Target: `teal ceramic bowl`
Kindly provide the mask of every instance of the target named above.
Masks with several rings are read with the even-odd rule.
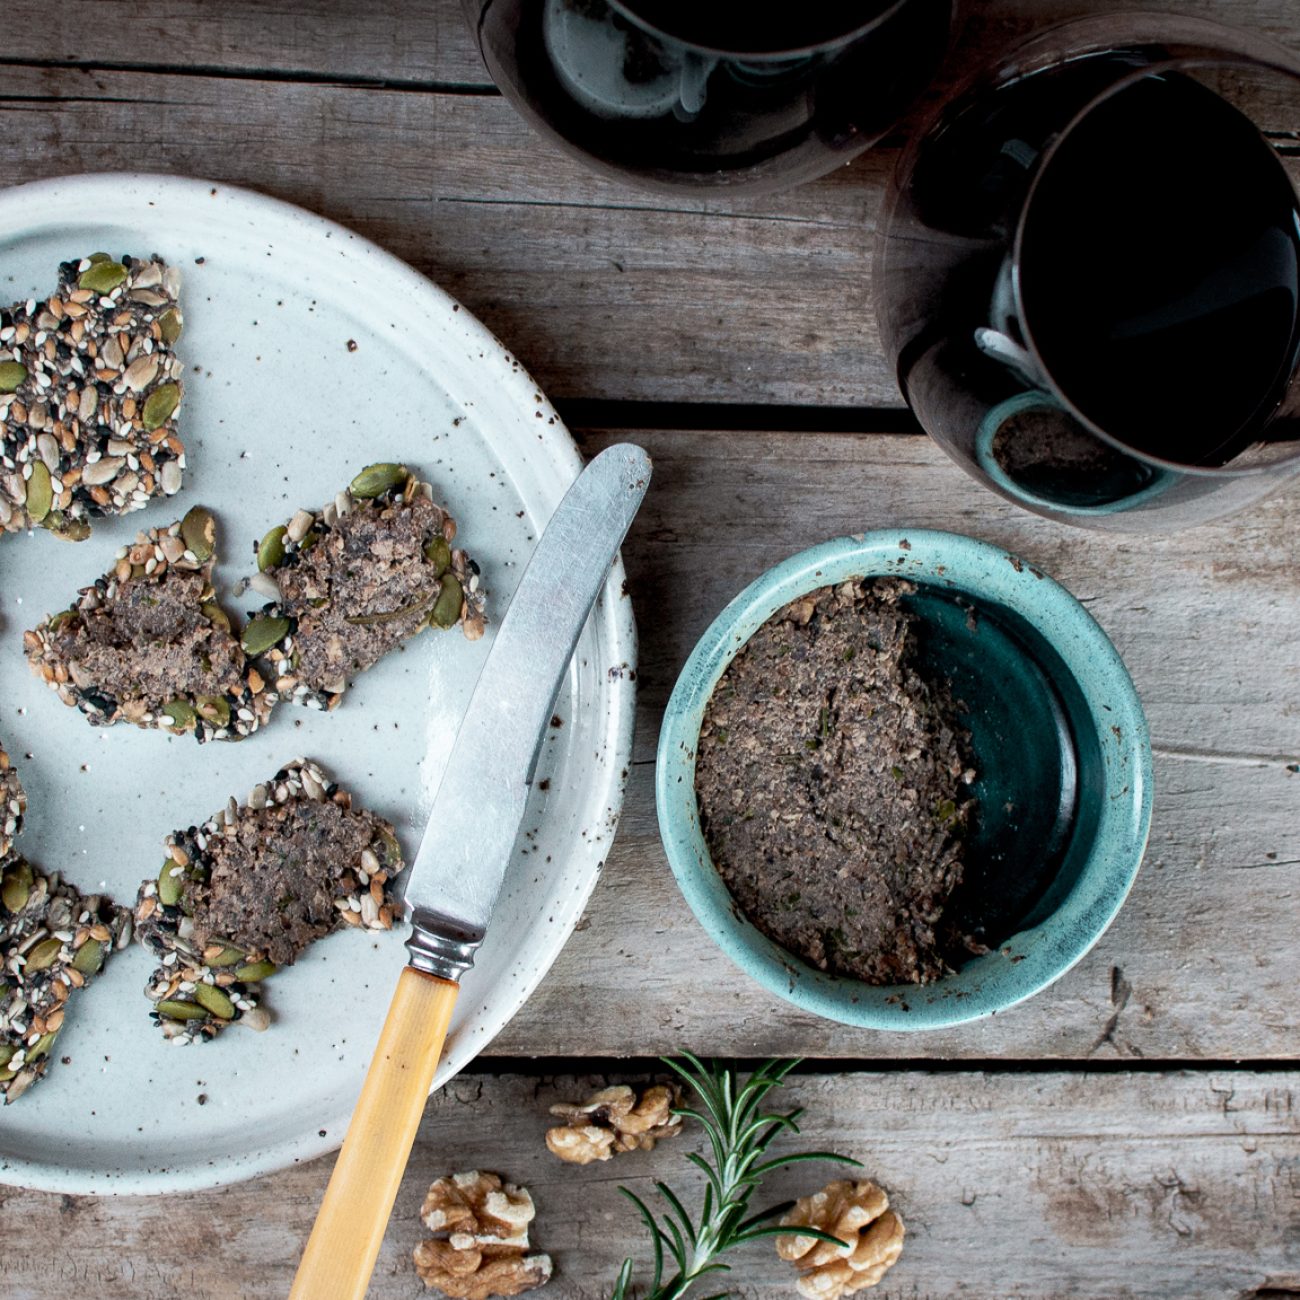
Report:
[[[703,927],[743,972],[801,1009],[853,1026],[914,1031],[949,1026],[1003,1011],[1051,984],[1083,957],[1114,919],[1137,874],[1149,831],[1152,785],[1149,735],[1140,702],[1118,653],[1091,616],[1064,588],[1015,555],[965,536],[916,529],[832,540],[785,560],[750,585],[715,620],[689,657],[669,701],[658,749],[656,797],[661,837],[680,888]],[[817,970],[766,938],[741,912],[714,867],[700,827],[694,787],[696,745],[707,701],[726,667],[751,635],[783,605],[818,587],[870,576],[902,576],[918,587],[905,601],[918,618],[918,649],[926,670],[951,680],[954,694],[965,706],[977,774],[973,790],[979,806],[965,843],[966,877],[952,904],[965,932],[982,934],[989,949],[930,985],[875,986]]]

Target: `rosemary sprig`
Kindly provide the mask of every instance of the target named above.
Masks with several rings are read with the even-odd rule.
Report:
[[[712,1161],[694,1152],[686,1155],[707,1177],[698,1218],[691,1217],[680,1198],[665,1184],[656,1180],[655,1187],[667,1207],[659,1220],[643,1200],[624,1186],[619,1189],[636,1207],[651,1236],[654,1274],[642,1300],[678,1300],[697,1280],[709,1274],[730,1271],[720,1257],[742,1244],[788,1232],[772,1222],[791,1207],[790,1201],[750,1214],[748,1204],[766,1176],[780,1168],[805,1161],[824,1160],[856,1165],[858,1161],[830,1152],[803,1152],[764,1158],[771,1144],[783,1132],[797,1133],[801,1108],[782,1114],[763,1112],[762,1105],[769,1092],[781,1086],[798,1060],[769,1061],[741,1084],[735,1071],[717,1066],[707,1067],[691,1053],[683,1053],[684,1061],[662,1058],[698,1097],[699,1109],[683,1105],[674,1112],[699,1121],[709,1139]],[[629,1300],[635,1264],[631,1257],[622,1264],[611,1300]],[[799,1234],[841,1244],[837,1238],[815,1229],[800,1227]],[[665,1280],[665,1268],[670,1259],[674,1272]]]

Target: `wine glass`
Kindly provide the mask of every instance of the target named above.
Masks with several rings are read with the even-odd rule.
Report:
[[[1207,21],[1127,13],[1069,21],[1041,33],[971,79],[911,141],[891,186],[876,252],[876,297],[884,343],[907,401],[928,433],[973,476],[1025,507],[1069,523],[1131,531],[1171,529],[1232,513],[1300,473],[1300,58],[1261,39]]]
[[[814,0],[801,4],[755,4],[748,0],[463,0],[491,77],[528,122],[591,166],[635,185],[662,191],[768,192],[821,175],[861,153],[892,127],[925,87],[947,48],[953,17],[953,0]]]

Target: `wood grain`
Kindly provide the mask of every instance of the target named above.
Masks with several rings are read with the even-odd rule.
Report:
[[[552,397],[870,407],[902,405],[872,314],[871,254],[884,186],[898,151],[884,146],[820,182],[764,199],[661,198],[600,179],[526,129],[503,98],[481,92],[486,77],[453,0],[385,0],[377,6],[295,0],[269,5],[250,0],[216,6],[181,0],[158,6],[156,32],[137,6],[110,0],[51,5],[15,0],[0,75],[0,122],[8,183],[85,170],[136,169],[186,173],[260,188],[354,226],[437,279],[508,341]],[[1001,2],[975,8],[943,80],[949,81],[1035,23],[1119,4]],[[1231,7],[1237,22],[1281,36],[1297,34],[1288,0],[1251,0]],[[1188,11],[1226,14],[1224,0],[1195,0]]]
[[[1300,757],[1300,579],[1295,566],[1295,519],[1300,479],[1244,516],[1170,535],[1126,536],[1060,525],[1012,505],[971,479],[928,439],[909,435],[648,431],[578,432],[585,452],[592,453],[623,437],[643,444],[655,460],[655,481],[632,532],[625,558],[642,633],[640,686],[643,706],[662,708],[683,660],[713,618],[744,586],[787,555],[831,537],[877,528],[936,528],[965,533],[1018,553],[1067,586],[1115,641],[1138,686],[1157,745],[1286,758]],[[638,758],[651,757],[657,728],[651,717],[639,733]]]
[[[865,1059],[1221,1060],[1295,1057],[1296,920],[1300,915],[1300,838],[1295,827],[1299,778],[1278,765],[1194,764],[1161,758],[1156,765],[1156,807],[1149,855],[1122,913],[1091,954],[1050,989],[992,1019],[917,1036],[856,1030],[812,1017],[769,994],[730,964],[697,924],[676,888],[657,836],[650,765],[634,768],[619,836],[586,915],[541,986],[488,1049],[493,1054],[523,1056],[652,1054],[680,1049],[753,1056],[783,1053]]]
[[[488,89],[492,87],[458,0],[373,0],[361,7],[352,0],[256,0],[149,0],[144,5],[123,0],[62,0],[53,6],[38,0],[10,0],[5,10],[11,21],[1,54],[5,63],[62,61],[100,68],[116,66],[185,68],[236,75],[291,76],[323,80],[346,79],[422,87]],[[1135,8],[1131,0],[960,0],[959,39],[952,63],[961,64],[989,55],[1024,32],[1083,13],[1123,12]],[[1178,12],[1217,19],[1287,42],[1297,38],[1296,14],[1289,0],[1182,0]]]
[[[887,1189],[908,1230],[902,1258],[875,1295],[882,1300],[996,1297],[1000,1300],[1215,1300],[1288,1292],[1300,1284],[1300,1200],[1297,1196],[1297,1073],[1224,1072],[1127,1075],[854,1073],[838,1077],[798,1076],[773,1102],[807,1107],[800,1146],[854,1154]],[[7,1300],[92,1293],[101,1300],[270,1300],[284,1296],[330,1166],[329,1158],[245,1185],[175,1201],[60,1197],[11,1190],[3,1194],[0,1275]],[[662,1178],[694,1202],[700,1190],[683,1156],[701,1144],[694,1130],[657,1148],[582,1169],[558,1163],[542,1145],[549,1103],[577,1098],[604,1080],[462,1076],[429,1103],[369,1294],[373,1300],[415,1300],[424,1293],[409,1256],[423,1232],[417,1216],[427,1182],[447,1172],[476,1168],[492,1169],[531,1188],[539,1208],[531,1241],[554,1258],[557,1275],[544,1294],[557,1300],[600,1300],[625,1256],[647,1257],[643,1228],[615,1188],[620,1181],[653,1200],[652,1178]],[[791,1271],[762,1243],[737,1256],[729,1283],[743,1300],[789,1300]],[[771,1202],[812,1191],[834,1175],[829,1166],[795,1166],[773,1183]]]
[[[870,310],[870,248],[887,159],[877,154],[856,182],[807,187],[782,208],[747,211],[688,203],[673,209],[610,188],[567,159],[539,146],[501,98],[163,74],[10,67],[0,96],[0,130],[8,140],[6,179],[14,183],[60,173],[137,168],[251,186],[345,222],[430,275],[506,339],[552,397],[900,404],[883,360]]]
[[[1300,596],[1294,569],[1294,488],[1242,519],[1165,538],[1113,538],[1056,525],[1006,504],[962,475],[928,440],[904,436],[730,435],[649,432],[630,435],[655,457],[655,482],[625,551],[642,636],[637,754],[623,824],[587,916],[546,980],[490,1050],[508,1054],[634,1054],[688,1048],[745,1055],[779,1052],[851,1057],[1255,1058],[1295,1056],[1294,986],[1300,912]],[[663,854],[654,817],[651,762],[661,709],[683,660],[710,620],[741,587],[779,559],[830,536],[884,526],[933,527],[969,533],[1023,555],[1080,597],[1123,652],[1148,712],[1157,752],[1155,811],[1148,858],[1123,913],[1092,954],[1050,990],[993,1020],[916,1037],[851,1030],[799,1013],[737,972],[701,931],[680,897]],[[610,440],[603,434],[585,439],[590,452]]]
[[[322,80],[349,78],[376,82],[492,89],[459,0],[384,0],[360,6],[351,0],[234,0],[150,0],[142,4],[119,0],[61,0],[57,5],[43,6],[36,0],[11,0],[5,11],[15,19],[2,51],[5,62],[57,61],[99,67],[123,66],[203,69],[233,75],[297,76]]]

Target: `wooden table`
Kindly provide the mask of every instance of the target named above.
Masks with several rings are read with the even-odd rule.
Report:
[[[616,1182],[681,1181],[683,1142],[586,1170],[559,1165],[542,1147],[545,1105],[599,1080],[643,1077],[659,1052],[810,1058],[788,1095],[808,1108],[807,1139],[856,1154],[891,1193],[910,1229],[902,1261],[877,1294],[893,1297],[1277,1297],[1300,1294],[1300,1143],[1296,1104],[1300,894],[1300,605],[1295,490],[1241,519],[1168,538],[1118,539],[1067,529],[1014,509],[969,480],[914,428],[884,363],[871,313],[871,241],[894,148],[887,145],[826,180],[767,200],[652,198],[593,177],[528,133],[488,81],[453,0],[55,0],[10,0],[0,17],[0,177],[9,184],[61,173],[127,168],[194,174],[259,188],[346,222],[426,271],[499,332],[558,403],[588,453],[623,436],[643,442],[657,460],[656,486],[625,550],[644,646],[636,762],[618,839],[584,921],[540,989],[475,1067],[431,1100],[370,1294],[391,1299],[423,1293],[410,1264],[423,1185],[445,1170],[493,1167],[532,1187],[540,1206],[534,1239],[557,1259],[552,1297],[604,1297],[620,1259],[645,1245]],[[652,802],[652,755],[661,708],[688,648],[731,594],[783,555],[832,535],[891,524],[957,529],[1017,550],[1066,583],[1108,630],[1131,668],[1152,723],[1158,785],[1150,851],[1127,907],[1094,951],[1060,982],[1022,1007],[981,1023],[919,1037],[856,1032],[799,1013],[735,972],[700,930],[677,893],[658,841]],[[330,1169],[329,1159],[236,1187],[173,1200],[96,1200],[4,1190],[0,1272],[5,1297],[261,1298],[284,1296]],[[1056,16],[1120,8],[1109,0],[995,0],[970,15],[952,67]],[[1179,6],[1300,44],[1300,8],[1291,0],[1186,0]],[[738,1295],[791,1296],[789,1269],[757,1246],[735,1262]],[[816,1170],[781,1182],[788,1195],[820,1184]]]

